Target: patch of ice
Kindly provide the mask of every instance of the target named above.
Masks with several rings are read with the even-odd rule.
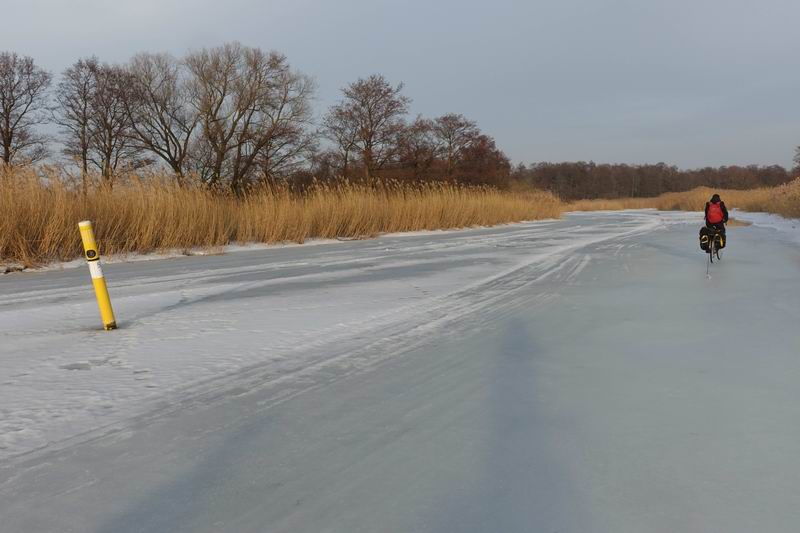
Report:
[[[60,365],[59,368],[66,370],[91,370],[92,364],[88,362],[76,362]]]
[[[786,218],[776,214],[757,212],[750,212],[733,209],[730,214],[737,219],[751,223],[753,226],[769,228],[779,231],[792,241],[800,244],[800,219]]]

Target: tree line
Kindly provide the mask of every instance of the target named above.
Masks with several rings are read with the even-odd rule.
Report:
[[[95,57],[79,59],[56,79],[30,58],[10,52],[0,52],[0,159],[5,165],[24,166],[52,159],[55,154],[81,177],[85,188],[88,175],[99,175],[103,184],[111,187],[120,174],[152,167],[166,167],[179,185],[195,178],[210,188],[241,193],[254,186],[331,179],[371,180],[388,178],[413,181],[442,180],[498,185],[508,181],[511,168],[508,158],[476,124],[459,113],[437,117],[408,119],[410,99],[403,94],[403,83],[394,85],[380,74],[357,80],[343,89],[341,99],[317,120],[311,108],[316,86],[312,78],[292,68],[285,56],[232,42],[217,47],[192,52],[179,59],[167,54],[140,53],[124,64],[108,64]],[[41,132],[45,124],[58,125],[58,135],[52,137]]]
[[[528,165],[519,165],[511,172],[512,179],[553,192],[564,200],[633,197],[653,197],[664,193],[685,191],[701,186],[706,186],[721,189],[745,189],[777,185],[791,181],[800,169],[795,169],[793,174],[780,165],[764,166],[727,166],[685,170],[664,163],[639,165],[615,164],[597,164],[593,162],[579,162],[549,163],[545,162]]]
[[[446,181],[506,188],[521,183],[551,191],[564,199],[654,196],[666,192],[687,190],[700,185],[740,189],[784,183],[793,176],[781,166],[732,166],[686,170],[660,163],[656,165],[597,164],[592,162],[538,163],[514,167],[492,137],[483,133],[475,122],[455,112],[434,118],[409,117],[411,100],[403,92],[403,83],[393,84],[380,74],[359,79],[342,88],[340,100],[317,118],[311,108],[316,88],[312,78],[292,68],[284,55],[233,43],[188,53],[182,58],[156,53],[140,53],[123,64],[108,64],[95,57],[79,59],[56,78],[29,58],[12,52],[0,52],[0,165],[22,166],[57,160],[87,188],[90,177],[99,176],[101,185],[112,186],[121,174],[144,169],[165,169],[178,185],[197,181],[212,189],[240,194],[251,188],[281,183],[301,187],[315,180],[347,179],[368,182],[389,179],[409,182]],[[57,126],[58,135],[43,134],[48,124]],[[796,159],[800,172],[800,147]]]

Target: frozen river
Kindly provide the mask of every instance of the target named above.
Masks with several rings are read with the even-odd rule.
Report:
[[[800,246],[790,233],[759,225],[729,229],[730,244],[707,278],[705,260],[697,245],[698,215],[635,211],[568,215],[562,220],[465,231],[382,237],[375,240],[240,252],[225,255],[106,265],[105,269],[121,329],[103,333],[85,269],[0,276],[0,531],[5,532],[561,532],[794,532],[800,522]]]

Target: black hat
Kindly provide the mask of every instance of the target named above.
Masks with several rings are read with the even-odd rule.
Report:
[[[720,198],[719,194],[714,194],[711,198],[710,202],[715,203],[720,202]]]

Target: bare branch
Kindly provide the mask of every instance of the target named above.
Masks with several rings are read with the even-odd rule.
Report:
[[[47,154],[47,137],[37,132],[35,127],[47,121],[47,92],[52,80],[51,74],[35,65],[32,58],[7,52],[0,52],[0,160],[5,164],[30,164],[44,159]]]
[[[407,112],[411,100],[402,95],[403,83],[393,86],[382,76],[373,75],[365,79],[359,79],[342,90],[344,97],[343,101],[331,108],[323,123],[327,136],[338,143],[340,151],[349,153],[351,146],[360,152],[365,178],[369,181],[374,171],[382,168],[397,155],[398,137],[404,127],[403,118]]]

